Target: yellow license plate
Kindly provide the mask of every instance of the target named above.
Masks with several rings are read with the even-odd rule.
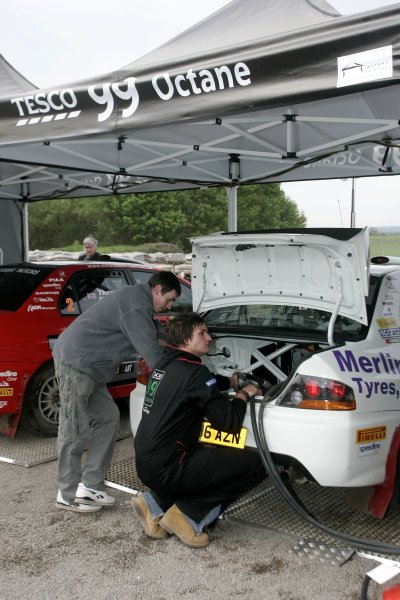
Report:
[[[239,433],[235,434],[213,429],[208,421],[204,421],[199,439],[200,442],[219,445],[226,446],[238,449],[244,449],[247,433],[247,429],[243,427]]]

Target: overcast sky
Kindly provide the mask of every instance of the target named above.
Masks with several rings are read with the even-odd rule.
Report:
[[[2,12],[0,52],[9,63],[36,86],[45,87],[71,82],[107,73],[126,65],[157,47],[226,4],[228,0],[112,0],[105,2],[98,0],[42,0],[38,3],[31,0],[0,0]],[[334,180],[327,182],[304,182],[283,184],[284,190],[306,214],[308,227],[350,226],[351,194],[351,181]],[[400,225],[400,176],[357,179],[355,187],[356,226]],[[389,0],[330,0],[330,4],[344,15],[378,8],[395,3]]]

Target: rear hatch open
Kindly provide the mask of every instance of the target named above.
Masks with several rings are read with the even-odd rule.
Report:
[[[283,305],[324,311],[332,316],[328,332],[328,342],[333,345],[332,334],[337,314],[367,325],[366,297],[368,293],[368,229],[312,229],[234,233],[220,233],[192,239],[193,258],[192,263],[192,289],[194,310],[203,313],[213,309],[237,305]]]

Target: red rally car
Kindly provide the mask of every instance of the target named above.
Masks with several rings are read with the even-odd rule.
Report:
[[[59,395],[52,357],[52,348],[57,337],[77,316],[107,295],[124,286],[147,282],[157,269],[147,265],[113,262],[69,262],[25,263],[0,266],[0,433],[14,437],[21,419],[32,430],[46,436],[57,436],[59,407]],[[134,386],[138,356],[133,353],[117,370],[108,387],[114,399],[128,397]],[[190,283],[181,277],[182,293],[175,304],[173,311],[191,309],[192,305]],[[157,315],[157,320],[161,320],[168,315]]]

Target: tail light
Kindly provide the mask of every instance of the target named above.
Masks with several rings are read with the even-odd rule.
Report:
[[[151,372],[151,370],[143,358],[140,358],[138,364],[137,370],[136,381],[138,383],[140,383],[146,386],[148,381],[149,376]]]
[[[382,599],[385,600],[399,600],[400,598],[400,585],[394,585],[396,586],[387,589],[383,591],[383,594]]]
[[[278,400],[277,405],[304,409],[341,411],[355,410],[356,404],[354,393],[350,387],[339,381],[323,378],[297,375],[291,383],[286,389],[282,397]]]

